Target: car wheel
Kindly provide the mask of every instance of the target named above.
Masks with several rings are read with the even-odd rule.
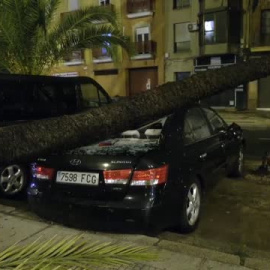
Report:
[[[6,197],[15,197],[22,194],[24,191],[26,187],[27,183],[25,169],[20,165],[15,164],[7,166],[1,169],[0,182],[0,192]]]
[[[228,173],[227,173],[229,177],[241,177],[243,175],[244,159],[243,147],[240,147],[239,151],[237,155],[237,159],[230,165],[229,165],[228,169]]]
[[[198,224],[200,216],[201,208],[201,203],[202,195],[200,182],[196,179],[192,180],[187,189],[186,188],[183,194],[183,199],[181,207],[180,219],[179,230],[184,233],[186,233],[191,232],[195,230]]]

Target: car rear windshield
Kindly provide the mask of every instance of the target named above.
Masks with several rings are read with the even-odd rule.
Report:
[[[123,138],[128,138],[147,139],[159,139],[163,128],[167,119],[167,117],[162,117],[164,118],[158,119],[158,120],[145,125],[137,129],[133,130],[129,130],[122,132],[120,137]]]

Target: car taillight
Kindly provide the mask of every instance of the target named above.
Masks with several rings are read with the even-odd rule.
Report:
[[[99,146],[112,146],[112,142],[108,141],[110,142],[101,142],[100,141]]]
[[[52,180],[55,172],[55,169],[51,168],[44,167],[38,166],[37,167],[36,166],[34,170],[34,174],[33,176],[40,179],[45,179]]]
[[[121,170],[108,170],[103,172],[104,178],[104,180],[106,184],[126,184],[128,181],[131,173],[131,169],[125,169]]]
[[[168,174],[168,165],[164,165],[164,166],[157,168],[146,170],[142,170],[134,171],[131,184],[133,186],[143,186],[156,185],[166,183]]]

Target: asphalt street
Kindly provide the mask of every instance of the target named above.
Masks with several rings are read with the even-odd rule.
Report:
[[[267,129],[255,129],[249,128],[251,129],[244,129],[244,135],[246,139],[247,143],[246,154],[248,157],[257,158],[261,159],[265,152],[268,151],[270,152],[270,129],[266,128]]]
[[[247,141],[246,156],[252,159],[261,159],[265,152],[266,151],[270,151],[270,115],[263,116],[258,112],[239,112],[221,111],[217,111],[225,120],[228,124],[235,123],[241,126],[244,131],[244,135]]]

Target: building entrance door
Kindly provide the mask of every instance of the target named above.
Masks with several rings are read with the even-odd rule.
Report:
[[[150,68],[146,68],[130,69],[129,72],[129,95],[132,96],[141,92],[149,90],[155,88],[158,84],[158,69],[157,67],[154,67]]]

